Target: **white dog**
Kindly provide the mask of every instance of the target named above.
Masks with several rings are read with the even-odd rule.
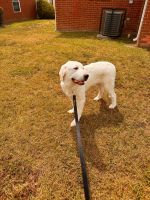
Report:
[[[84,66],[79,62],[75,61],[68,61],[68,62],[61,66],[60,72],[59,73],[61,84],[62,89],[63,91],[71,100],[72,102],[73,95],[76,95],[77,102],[78,118],[79,120],[80,118],[84,107],[86,96],[85,98],[85,93],[91,86],[95,85],[99,85],[99,92],[97,96],[93,99],[97,101],[102,98],[102,97],[104,90],[106,91],[111,99],[111,103],[109,106],[110,110],[116,107],[116,95],[114,89],[115,83],[116,71],[115,67],[112,63],[106,62],[98,62],[94,63]],[[71,124],[71,126],[75,126],[76,124],[74,119]],[[73,113],[75,109],[72,109],[67,112],[72,113]]]

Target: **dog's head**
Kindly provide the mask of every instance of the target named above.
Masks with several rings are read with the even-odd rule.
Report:
[[[67,80],[79,85],[84,85],[84,82],[87,81],[87,80],[89,76],[86,72],[86,71],[81,63],[76,61],[68,61],[68,62],[61,66],[60,73],[59,71],[60,80],[63,81]]]

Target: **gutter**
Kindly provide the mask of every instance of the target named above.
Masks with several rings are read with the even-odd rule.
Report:
[[[148,0],[145,0],[145,2],[142,15],[139,27],[138,32],[136,38],[133,39],[134,42],[136,42],[139,38],[141,31],[141,30],[143,23],[144,18],[146,11],[147,6],[148,4]]]

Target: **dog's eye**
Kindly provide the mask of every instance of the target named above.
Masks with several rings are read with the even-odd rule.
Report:
[[[73,68],[76,70],[78,70],[78,67]]]

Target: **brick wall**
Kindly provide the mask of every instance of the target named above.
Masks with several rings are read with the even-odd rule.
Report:
[[[21,10],[21,12],[15,13],[14,13],[12,4],[12,0],[0,0],[0,8],[1,6],[4,10],[4,23],[10,23],[16,21],[20,21],[25,20],[32,19],[36,18],[36,5],[35,0],[20,0]]]
[[[141,13],[143,8],[144,0],[134,0],[134,4],[129,4],[129,0],[55,0],[56,8],[56,27],[58,31],[99,31],[100,20],[102,11],[102,8],[119,8],[126,9],[126,18],[124,26],[124,33],[130,34],[134,34],[137,32],[140,20]]]
[[[150,47],[150,0],[148,0],[148,4],[145,15],[142,27],[140,36],[138,41],[138,45],[141,46]]]

